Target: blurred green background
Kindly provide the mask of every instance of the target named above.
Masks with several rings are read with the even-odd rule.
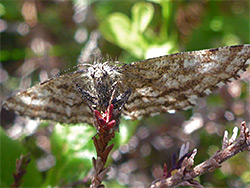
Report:
[[[93,62],[94,58],[101,55],[105,58],[117,59],[126,63],[176,52],[195,50],[238,44],[250,43],[249,1],[169,1],[165,0],[137,1],[114,1],[78,0],[70,1],[56,0],[46,1],[26,0],[18,1],[2,0],[0,4],[1,60],[0,72],[1,92],[1,103],[10,96],[79,63]],[[249,93],[250,73],[249,68],[242,76],[241,80],[235,81],[222,88],[212,95],[200,100],[197,106],[190,110],[173,114],[164,114],[134,122],[122,120],[120,131],[113,141],[115,147],[109,161],[111,169],[104,183],[109,187],[148,187],[154,179],[161,178],[163,163],[167,163],[170,169],[172,153],[177,153],[182,144],[189,140],[191,149],[198,148],[198,153],[195,160],[196,165],[213,155],[216,150],[220,149],[224,130],[228,130],[231,136],[233,126],[240,126],[241,121],[245,120],[250,128],[250,98]],[[90,125],[63,125],[21,117],[2,109],[1,114],[1,158],[0,187],[9,187],[13,180],[12,174],[15,170],[15,160],[22,154],[31,153],[32,161],[29,165],[23,180],[23,187],[68,187],[79,184],[78,188],[89,185],[89,173],[92,167],[91,158],[96,156],[92,141],[95,131]],[[250,187],[250,153],[244,152],[225,162],[221,169],[197,178],[204,187]]]

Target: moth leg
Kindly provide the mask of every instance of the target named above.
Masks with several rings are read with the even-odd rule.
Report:
[[[84,90],[76,83],[76,86],[79,91],[82,95],[87,104],[92,111],[94,110],[93,107],[94,106],[92,105],[97,106],[97,103],[93,100],[97,100],[97,99],[96,97],[92,95],[88,92]]]
[[[114,104],[112,102],[114,98],[116,91],[117,85],[117,81],[113,83],[111,87],[112,94],[110,98],[107,110],[108,110],[107,117],[108,120],[109,118],[109,112],[110,108],[108,108],[112,105],[110,104]]]
[[[109,101],[109,105],[112,104],[112,100],[113,101],[116,90],[118,83],[117,81],[113,83],[111,87],[112,93],[111,97]]]
[[[115,93],[118,86],[122,88],[122,83],[119,81],[117,81],[113,83],[111,87],[112,91],[112,97],[111,95],[110,103],[108,104],[113,104],[115,109],[118,109],[120,112],[121,110],[126,103],[132,91],[133,90],[129,89],[122,94],[121,93],[118,97],[114,98]]]
[[[114,105],[114,108],[117,108],[118,106],[118,110],[121,111],[123,107],[126,103],[129,98],[132,91],[133,90],[129,89],[126,91],[121,95],[112,100],[112,104]]]

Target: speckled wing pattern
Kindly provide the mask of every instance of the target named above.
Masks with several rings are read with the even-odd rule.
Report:
[[[131,119],[136,119],[165,112],[172,112],[176,110],[184,110],[189,108],[196,104],[196,98],[209,94],[215,89],[222,86],[227,82],[237,78],[240,73],[248,66],[250,55],[250,45],[239,45],[212,49],[178,53],[117,66],[116,64],[107,62],[94,65],[79,65],[79,69],[73,72],[56,76],[42,83],[36,85],[8,99],[4,104],[5,109],[14,110],[20,114],[34,118],[38,117],[44,119],[65,123],[86,123],[93,124],[93,115],[78,89],[76,89],[76,84],[83,90],[88,92],[90,97],[98,103],[98,99],[109,101],[111,96],[113,86],[117,81],[117,93],[114,95],[119,99],[125,91],[131,90],[131,94],[122,111],[123,115]]]
[[[82,80],[89,80],[85,70],[79,70],[77,71],[63,75],[54,77],[42,83],[36,85],[8,99],[4,105],[5,108],[16,111],[20,115],[28,116],[32,118],[39,118],[43,119],[52,120],[56,122],[67,123],[76,123],[83,122],[93,124],[92,114],[90,110],[75,87],[75,83],[84,83]],[[86,89],[84,84],[80,86]]]
[[[238,45],[205,50],[178,53],[164,56],[131,63],[122,67],[122,72],[124,76],[122,83],[128,87],[134,89],[124,109],[124,113],[128,118],[137,119],[141,117],[150,116],[160,113],[167,112],[173,112],[176,110],[185,110],[195,105],[198,98],[209,94],[217,88],[222,86],[227,82],[232,81],[248,67],[250,55],[250,45]]]

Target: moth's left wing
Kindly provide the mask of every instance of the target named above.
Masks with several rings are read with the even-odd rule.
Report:
[[[132,93],[124,109],[124,115],[133,119],[136,119],[140,117],[152,115],[168,111],[179,110],[184,110],[189,108],[196,104],[196,98],[209,94],[217,88],[223,86],[226,82],[231,81],[239,75],[242,71],[246,69],[250,56],[250,45],[239,45],[235,46],[231,46],[190,52],[183,52],[140,61],[125,65],[120,68],[123,76],[122,83],[125,88],[132,88]]]

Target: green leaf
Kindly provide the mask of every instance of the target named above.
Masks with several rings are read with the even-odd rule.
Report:
[[[1,168],[0,169],[0,187],[10,187],[10,186],[14,181],[13,175],[12,175],[16,170],[16,160],[18,157],[19,159],[22,154],[25,155],[28,153],[21,144],[17,141],[11,139],[7,136],[2,128],[0,128],[0,160],[1,158],[0,164]],[[40,187],[42,181],[40,172],[37,170],[35,161],[31,156],[31,161],[28,165],[26,170],[26,174],[23,175],[22,182],[23,182],[22,187]]]
[[[59,185],[60,181],[64,186],[68,183],[83,179],[92,168],[92,158],[96,157],[96,153],[92,138],[96,134],[96,130],[93,127],[81,124],[77,125],[65,125],[57,124],[55,127],[51,137],[51,142],[52,152],[56,158],[56,164],[49,172],[44,186],[52,186]],[[110,142],[115,144],[115,148],[118,148],[122,144],[127,142],[133,134],[136,127],[137,122],[128,123],[128,121],[122,121],[120,128],[120,132],[116,133],[115,138]]]
[[[140,35],[136,32],[132,32],[131,25],[131,21],[126,15],[119,13],[113,13],[100,25],[100,29],[105,39],[115,44],[128,51],[136,57],[141,58],[143,58],[144,50],[147,44],[146,43],[142,36]]]
[[[156,44],[149,46],[145,54],[145,58],[150,58],[166,55],[172,52],[174,51],[172,50],[175,50],[173,46],[175,46],[170,42],[166,42],[166,43],[158,45],[159,44]]]
[[[127,143],[130,139],[133,134],[134,136],[134,133],[137,127],[138,123],[138,121],[127,121],[124,119],[122,119],[120,124],[119,127],[119,133],[118,131],[115,135],[115,138],[110,141],[113,143],[114,143],[114,148],[119,148],[120,146],[121,145]]]
[[[130,41],[131,26],[131,22],[129,18],[125,15],[120,13],[113,13],[100,25],[100,29],[106,39],[121,46],[122,47],[127,47],[128,43],[129,39]]]
[[[5,8],[0,2],[0,16],[3,16],[6,12]]]
[[[245,184],[250,185],[250,171],[248,171],[250,170],[246,171],[241,175],[241,179]]]
[[[161,4],[163,0],[147,0],[150,2]],[[164,1],[165,1],[166,0],[164,0]]]
[[[51,137],[51,142],[52,152],[56,158],[56,164],[49,172],[46,181],[45,185],[52,185],[50,186],[58,185],[60,181],[65,184],[79,180],[86,176],[86,175],[92,167],[92,157],[96,156],[94,145],[91,138],[95,135],[96,131],[93,127],[86,125],[81,124],[75,125],[65,125],[57,124],[54,129],[54,131]]]
[[[152,19],[153,18],[154,10],[153,6],[149,3],[139,2],[134,5],[132,9],[132,24],[133,30],[134,30],[141,33],[145,31],[145,30],[148,26]]]

